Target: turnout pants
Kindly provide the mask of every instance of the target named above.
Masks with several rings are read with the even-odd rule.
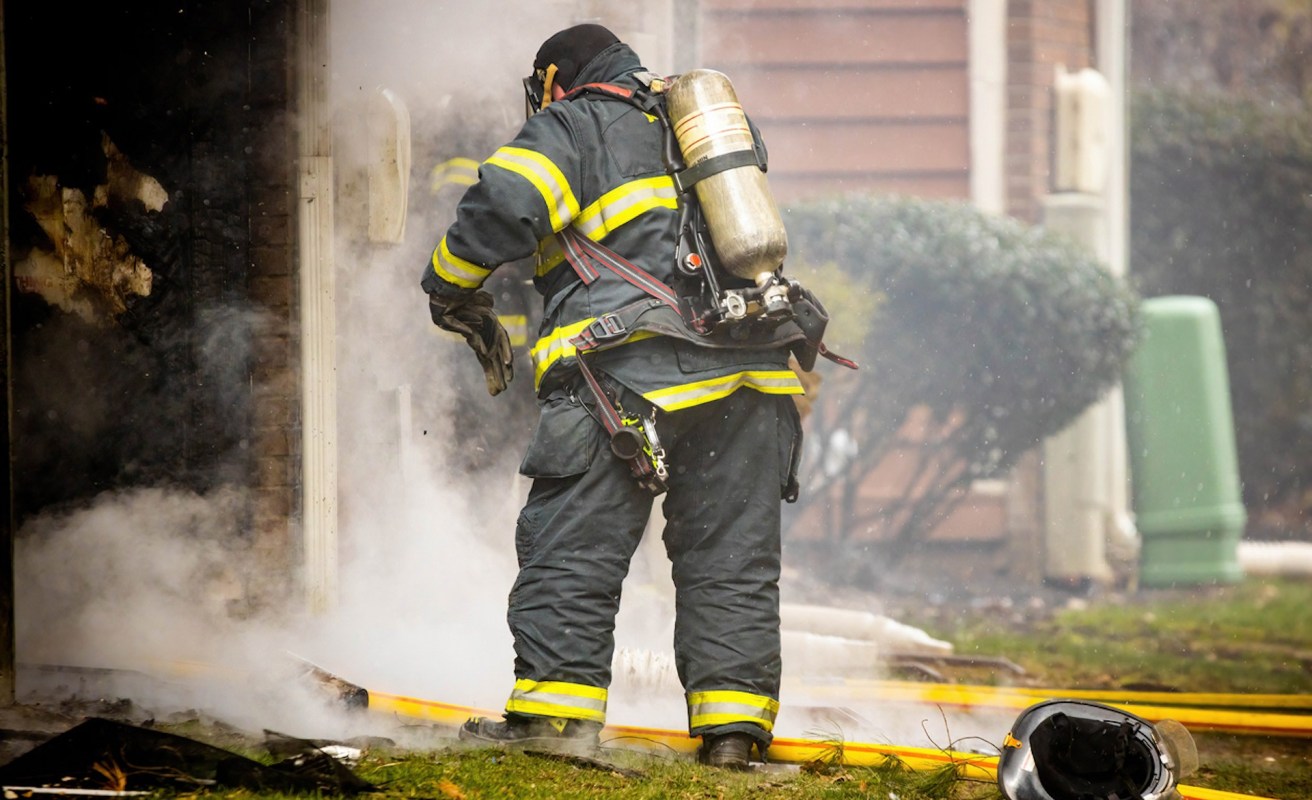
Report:
[[[793,448],[800,445],[798,414],[791,398],[741,389],[723,399],[658,416],[656,426],[667,453],[670,475],[662,506],[667,523],[663,536],[676,590],[675,656],[678,673],[686,692],[691,736],[746,731],[768,746],[778,703],[780,674],[779,601],[781,488],[787,483]],[[516,682],[506,712],[604,722],[621,585],[647,523],[654,498],[638,486],[625,463],[611,454],[607,435],[579,397],[563,391],[548,398],[520,471],[535,480],[517,523],[516,546],[520,571],[509,598],[508,622],[514,638]],[[620,401],[629,411],[648,408],[637,396],[624,391]]]

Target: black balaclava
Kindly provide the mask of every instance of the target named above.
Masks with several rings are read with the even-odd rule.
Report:
[[[548,38],[538,50],[533,66],[535,72],[544,71],[553,62],[557,67],[554,82],[565,90],[571,89],[579,73],[590,61],[607,48],[620,41],[610,30],[600,25],[589,23],[574,26],[561,31]]]

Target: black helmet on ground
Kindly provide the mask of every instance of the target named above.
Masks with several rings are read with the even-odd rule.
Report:
[[[1162,720],[1155,725],[1130,713],[1098,703],[1074,700],[1051,700],[1031,706],[1018,717],[1007,736],[998,762],[997,783],[1007,800],[1175,800],[1181,796],[1176,789],[1179,779],[1197,769],[1197,752],[1191,735],[1175,720]]]

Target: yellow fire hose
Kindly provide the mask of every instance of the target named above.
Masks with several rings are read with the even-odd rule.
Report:
[[[840,744],[819,740],[777,737],[769,749],[770,761],[777,763],[800,764],[837,759],[846,766],[879,766],[894,758],[910,769],[925,771],[955,764],[960,777],[996,781],[997,757],[945,750],[865,743],[844,742]],[[427,721],[455,728],[471,716],[500,716],[498,712],[369,691],[369,708],[371,712]],[[700,744],[683,732],[643,727],[610,725],[601,732],[602,744],[613,743],[636,749],[672,751],[691,755]],[[1180,785],[1178,789],[1185,800],[1252,800],[1258,796]]]
[[[949,684],[929,684],[912,682],[847,680],[840,683],[796,686],[811,696],[886,702],[922,703],[967,708],[994,708],[1022,710],[1041,700],[1063,698],[1095,700],[1124,710],[1154,722],[1164,719],[1174,719],[1190,730],[1298,737],[1312,736],[1312,714],[1258,712],[1244,709],[1263,708],[1312,710],[1312,698],[1300,695],[1263,695],[1103,691],[1007,687]]]
[[[1191,729],[1287,736],[1312,736],[1312,715],[1245,712],[1239,709],[1270,708],[1312,712],[1312,697],[1301,695],[1147,692],[1058,689],[950,684],[929,684],[907,681],[849,679],[818,685],[794,684],[789,687],[816,696],[831,693],[847,700],[872,700],[1017,710],[1049,698],[1087,699],[1118,706],[1153,722],[1169,717]],[[949,750],[868,743],[777,737],[768,750],[771,762],[801,765],[817,761],[836,760],[847,766],[879,766],[894,758],[910,769],[925,771],[956,764],[960,777],[996,781],[997,757]],[[350,683],[297,656],[287,654],[313,671],[316,679],[331,678],[334,691],[340,691],[339,683],[366,694],[369,712],[434,723],[454,730],[471,716],[499,717],[500,712],[367,690]],[[601,741],[634,749],[693,754],[700,744],[684,732],[635,726],[608,725],[601,734]],[[1275,800],[1270,798],[1185,785],[1177,786],[1184,800]],[[173,661],[172,673],[212,672],[212,666]]]
[[[1299,711],[1312,711],[1312,694],[1263,694],[1117,690],[1087,690],[1060,688],[928,683],[915,681],[845,679],[839,684],[823,683],[814,686],[841,685],[847,689],[865,692],[896,692],[913,689],[949,687],[983,697],[1018,695],[1039,700],[1055,697],[1090,700],[1105,703],[1122,703],[1142,705],[1185,706],[1196,708],[1224,708],[1233,710],[1265,708]],[[811,685],[799,684],[797,688],[812,689]]]

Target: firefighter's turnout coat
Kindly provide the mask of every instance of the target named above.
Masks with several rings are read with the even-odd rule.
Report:
[[[479,288],[497,266],[537,254],[535,285],[544,297],[543,321],[531,354],[541,416],[520,470],[535,481],[515,531],[520,573],[511,594],[508,619],[515,640],[517,680],[506,711],[604,722],[621,582],[650,515],[652,496],[635,482],[626,464],[611,453],[591,396],[580,380],[574,338],[599,316],[647,298],[643,290],[609,273],[585,286],[553,235],[568,227],[614,251],[661,281],[674,282],[678,198],[661,156],[664,133],[660,120],[623,101],[591,93],[553,103],[527,120],[517,136],[485,161],[423,273],[423,289],[447,296]],[[778,595],[780,499],[799,440],[797,415],[790,396],[803,391],[782,347],[701,347],[693,340],[642,332],[586,356],[627,412],[659,411],[656,426],[668,454],[670,472],[664,537],[676,587],[675,660],[687,694],[692,735],[744,730],[768,745],[777,707],[779,675]],[[637,90],[641,63],[628,46],[616,43],[587,64],[575,85],[602,82]]]

